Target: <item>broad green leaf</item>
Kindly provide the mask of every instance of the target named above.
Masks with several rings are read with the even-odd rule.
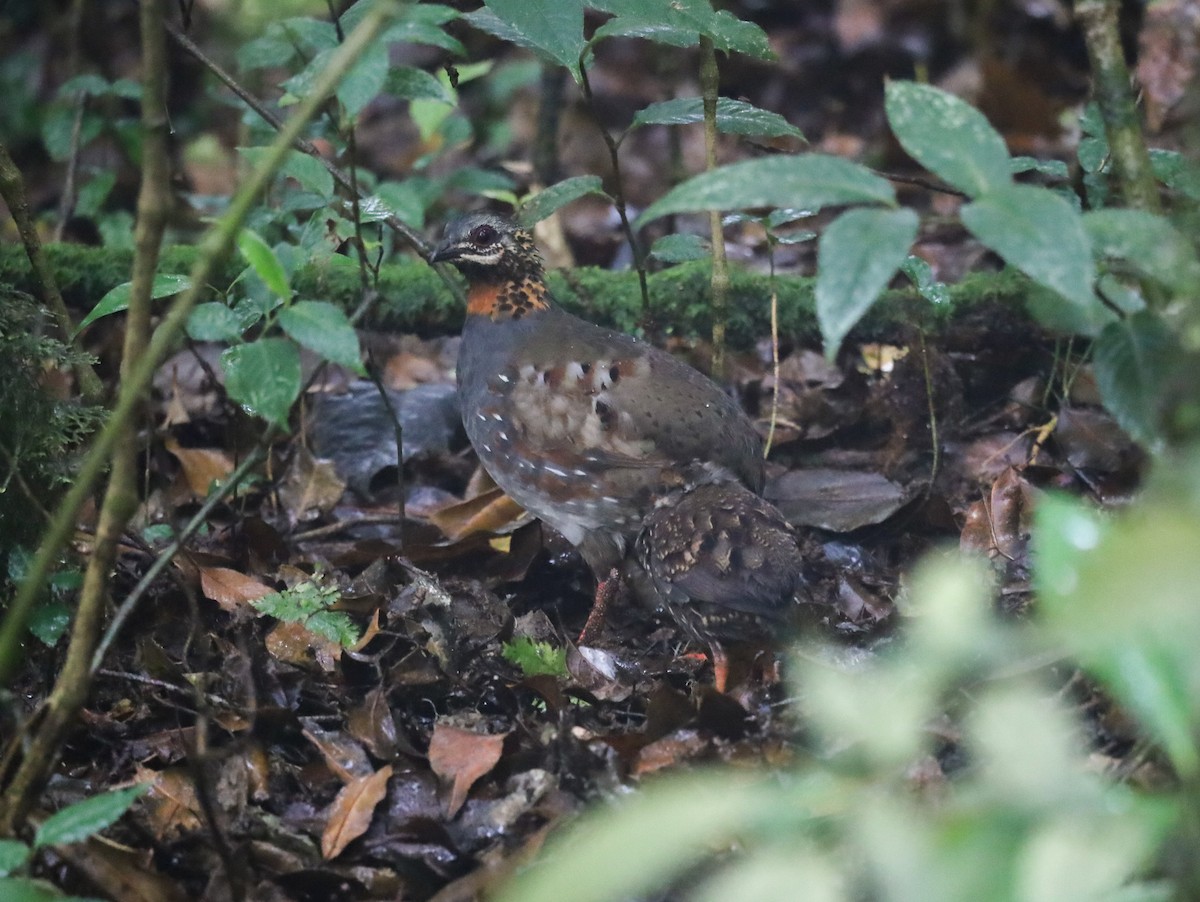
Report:
[[[461,16],[458,11],[446,5],[422,2],[407,5],[399,21],[387,28],[380,39],[383,44],[402,43],[435,46],[461,57],[465,57],[469,54],[461,42],[446,32],[442,25]],[[343,16],[343,24],[350,20],[353,26],[358,20],[352,16],[360,6],[366,8],[368,4],[358,3]]]
[[[781,115],[764,110],[746,102],[720,96],[717,101],[716,124],[718,130],[725,133],[767,137],[790,136],[803,139],[803,133],[792,125]],[[669,125],[685,125],[704,122],[703,98],[689,98],[679,98],[651,104],[636,113],[631,128],[652,124]]]
[[[5,877],[23,865],[29,857],[30,849],[25,843],[11,839],[0,839],[0,877]]]
[[[284,332],[301,345],[308,348],[328,360],[346,367],[360,374],[365,374],[361,359],[361,352],[357,334],[343,311],[328,302],[298,301],[279,312],[278,321]]]
[[[546,188],[534,195],[525,199],[520,208],[517,217],[522,225],[529,227],[551,215],[562,207],[581,197],[588,195],[598,195],[606,198],[609,196],[604,192],[600,177],[593,175],[570,177]]]
[[[384,89],[386,93],[402,99],[422,99],[433,100],[450,105],[456,102],[455,96],[438,78],[423,70],[408,66],[396,66],[389,70]]]
[[[577,78],[580,57],[585,48],[583,9],[583,0],[486,0],[486,6],[492,13],[521,36],[522,45],[537,52],[539,56],[565,67]]]
[[[104,295],[94,308],[90,311],[77,328],[77,332],[99,318],[128,309],[130,299],[132,283],[128,282],[116,286]],[[169,274],[159,274],[154,277],[151,289],[151,299],[158,299],[174,295],[186,290],[191,286],[188,276]]]
[[[65,604],[58,602],[49,602],[38,607],[29,618],[28,630],[47,647],[53,647],[69,628],[73,614],[73,610]]]
[[[1077,157],[1081,167],[1085,173],[1099,173],[1109,164],[1110,152],[1103,118],[1100,112],[1098,103],[1092,101],[1086,105],[1083,113],[1080,118],[1080,126],[1082,134],[1077,151]]]
[[[1097,384],[1106,407],[1126,431],[1143,444],[1155,449],[1162,444],[1162,400],[1165,388],[1176,370],[1176,362],[1182,357],[1176,338],[1157,313],[1144,311],[1109,325],[1101,332],[1093,347],[1093,365]]]
[[[933,173],[973,197],[1011,185],[1010,160],[1004,141],[980,112],[958,97],[928,85],[905,81],[889,82],[886,91],[886,110],[891,128],[907,153]]]
[[[1098,303],[1092,287],[1096,275],[1089,242],[1080,214],[1065,200],[1047,189],[1025,185],[1007,185],[984,195],[962,209],[961,218],[973,234],[1010,264],[1041,284],[1057,292],[1074,305],[1085,308]]]
[[[1200,711],[1200,662],[1195,654],[1194,637],[1200,630],[1200,533],[1194,499],[1198,464],[1194,458],[1174,461],[1154,473],[1139,506],[1119,517],[1105,520],[1076,500],[1050,495],[1036,507],[1033,536],[1041,614],[1051,634],[1114,692],[1162,741],[1175,766],[1185,775],[1200,772],[1200,754],[1191,727]]]
[[[813,212],[826,205],[865,203],[895,204],[894,190],[889,182],[859,165],[837,157],[819,154],[809,154],[798,156],[776,156],[734,163],[696,176],[680,184],[647,208],[638,219],[639,225],[673,213],[740,209],[754,207],[785,207],[800,208]]]
[[[854,209],[843,213],[826,228],[818,243],[818,270],[815,291],[817,316],[828,358],[835,356],[845,335],[871,306],[907,257],[918,227],[918,215],[910,209]]]
[[[1084,213],[1083,220],[1096,257],[1115,257],[1127,262],[1143,275],[1182,293],[1200,284],[1200,274],[1195,247],[1164,218],[1141,210],[1111,208]]]
[[[282,338],[266,338],[228,348],[221,356],[221,363],[226,376],[226,390],[230,398],[252,414],[258,415],[279,426],[286,426],[290,409],[300,392],[302,376],[300,360],[296,346],[292,341]]]
[[[384,182],[378,185],[373,196],[386,210],[388,215],[395,215],[403,222],[415,228],[423,228],[425,224],[425,214],[427,205],[425,196],[407,180],[403,182]]]
[[[383,89],[388,76],[389,56],[387,44],[377,40],[364,50],[339,84],[335,94],[349,118],[356,117]]]
[[[76,216],[96,218],[115,185],[116,173],[109,170],[94,173],[90,179],[80,188],[76,203]]]
[[[1184,156],[1178,152],[1158,149],[1151,149],[1150,154],[1151,165],[1155,175],[1163,184],[1193,200],[1200,200],[1200,165],[1195,161]]]
[[[774,59],[766,33],[753,23],[738,19],[727,11],[714,12],[708,0],[672,0],[668,3],[648,3],[643,0],[589,0],[588,6],[614,14],[615,18],[598,28],[593,37],[593,43],[603,38],[619,36],[636,37],[674,46],[696,46],[701,35],[710,38],[716,49],[726,52],[738,52],[761,59]]]
[[[70,805],[47,818],[37,830],[33,845],[38,848],[50,845],[69,844],[87,839],[115,822],[126,812],[136,799],[147,791],[147,787],[138,785],[122,789],[103,793]]]
[[[775,785],[754,781],[744,772],[695,774],[688,778],[666,778],[613,805],[595,808],[568,829],[550,839],[538,863],[522,870],[493,896],[497,902],[594,902],[641,897],[696,863],[711,858],[711,850],[778,809],[780,794]]]
[[[211,302],[198,305],[190,313],[186,328],[188,336],[196,341],[230,342],[238,340],[244,331],[240,319],[225,303]]]
[[[285,300],[291,298],[291,289],[287,273],[275,252],[258,234],[245,228],[238,237],[237,243],[240,253],[271,292]]]
[[[31,878],[15,877],[1,877],[0,882],[0,898],[7,902],[79,902],[65,896],[51,884],[45,881]]]
[[[81,94],[93,96],[104,96],[111,93],[113,85],[101,76],[90,73],[85,73],[69,79],[58,88],[56,95],[60,99],[64,98],[72,100]]]
[[[674,234],[664,236],[655,241],[650,251],[650,256],[667,263],[678,263],[702,259],[710,255],[710,249],[708,245],[700,236],[693,234]]]
[[[304,189],[316,194],[328,202],[334,194],[334,183],[333,176],[321,161],[311,155],[292,149],[279,170],[281,176],[293,178]]]
[[[47,152],[55,161],[66,161],[72,154],[75,113],[73,105],[59,103],[50,106],[43,116],[41,124],[41,137]],[[79,148],[85,147],[100,134],[103,128],[103,120],[94,113],[85,112],[82,119],[78,143]]]

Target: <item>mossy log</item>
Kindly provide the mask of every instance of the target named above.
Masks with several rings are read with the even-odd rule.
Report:
[[[853,339],[882,339],[906,335],[916,326],[933,335],[966,316],[979,327],[995,314],[1010,329],[1015,319],[1022,320],[1028,281],[1014,271],[975,274],[948,289],[948,301],[935,306],[911,290],[890,290],[855,330]],[[449,334],[460,328],[464,311],[436,273],[424,262],[410,258],[381,266],[378,288],[381,298],[364,325],[376,328],[424,334]],[[599,323],[631,332],[641,320],[642,302],[634,273],[581,268],[549,274],[550,287],[563,306]],[[45,248],[67,303],[80,317],[113,287],[129,279],[132,252],[61,243]],[[700,261],[671,268],[649,276],[651,308],[656,323],[663,333],[706,337],[710,331],[708,262]],[[736,269],[732,273],[728,338],[734,347],[745,347],[769,334],[769,301],[773,283],[767,276]],[[291,280],[300,297],[333,301],[349,310],[357,307],[362,295],[358,265],[346,257],[334,257],[300,267]],[[814,279],[781,275],[773,281],[779,300],[780,329],[783,339],[815,345],[819,336],[814,309]],[[27,258],[19,245],[0,246],[0,284],[36,294]],[[163,249],[159,272],[184,274],[190,271],[197,252],[191,245]],[[219,268],[213,282],[214,298],[227,291],[245,265],[233,257]]]

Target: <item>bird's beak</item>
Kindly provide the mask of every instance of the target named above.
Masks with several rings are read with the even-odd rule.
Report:
[[[433,264],[452,261],[460,255],[459,249],[449,240],[443,239],[443,241],[436,246],[429,257],[429,263]]]

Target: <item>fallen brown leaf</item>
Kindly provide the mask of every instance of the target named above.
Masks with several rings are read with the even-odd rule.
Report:
[[[478,532],[498,533],[502,531],[509,531],[524,522],[524,510],[497,487],[467,500],[453,503],[433,512],[428,518],[451,539],[459,539]]]
[[[182,448],[174,438],[165,441],[165,447],[179,462],[189,489],[198,498],[206,498],[214,482],[221,482],[234,470],[234,462],[226,452],[216,449],[194,448]]]
[[[256,579],[231,569],[222,567],[200,567],[201,590],[206,597],[216,602],[226,611],[233,612],[242,608],[252,601],[273,593],[273,589]]]
[[[356,779],[344,786],[330,806],[325,828],[322,834],[321,844],[322,856],[328,861],[341,854],[349,843],[363,834],[368,829],[376,807],[386,794],[388,781],[392,774],[392,767],[388,765],[373,773]]]
[[[507,734],[479,734],[442,723],[437,723],[434,728],[428,751],[430,765],[435,774],[444,780],[452,781],[451,794],[446,806],[446,817],[453,818],[465,802],[469,790],[478,779],[492,770],[499,761],[504,740]]]

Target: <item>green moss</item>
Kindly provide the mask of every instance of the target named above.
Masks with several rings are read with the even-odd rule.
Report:
[[[1017,272],[977,273],[948,288],[949,302],[936,307],[909,289],[888,292],[854,331],[852,339],[883,339],[917,326],[933,333],[960,316],[976,313],[979,305],[999,303],[1012,312],[1021,312],[1028,281]],[[434,270],[419,260],[408,259],[382,266],[378,286],[381,298],[364,324],[377,328],[433,334],[455,333],[462,325],[462,307]],[[550,289],[565,307],[596,322],[633,332],[642,321],[642,302],[636,273],[583,268],[549,273]],[[663,334],[704,337],[711,332],[709,261],[695,261],[652,274],[648,282],[656,329]],[[52,245],[47,250],[68,304],[85,313],[112,287],[129,279],[131,253],[72,245]],[[729,342],[736,347],[746,347],[769,334],[771,280],[763,275],[735,268],[731,275]],[[292,283],[301,296],[335,302],[349,311],[358,307],[362,296],[358,266],[347,257],[335,257],[301,267]],[[778,295],[781,336],[811,344],[818,341],[813,278],[781,276],[773,283]],[[35,291],[24,254],[19,246],[0,246],[0,282],[30,293]],[[192,246],[165,249],[160,272],[188,273],[197,253]],[[240,260],[230,258],[212,278],[213,291],[225,291],[244,267]]]

